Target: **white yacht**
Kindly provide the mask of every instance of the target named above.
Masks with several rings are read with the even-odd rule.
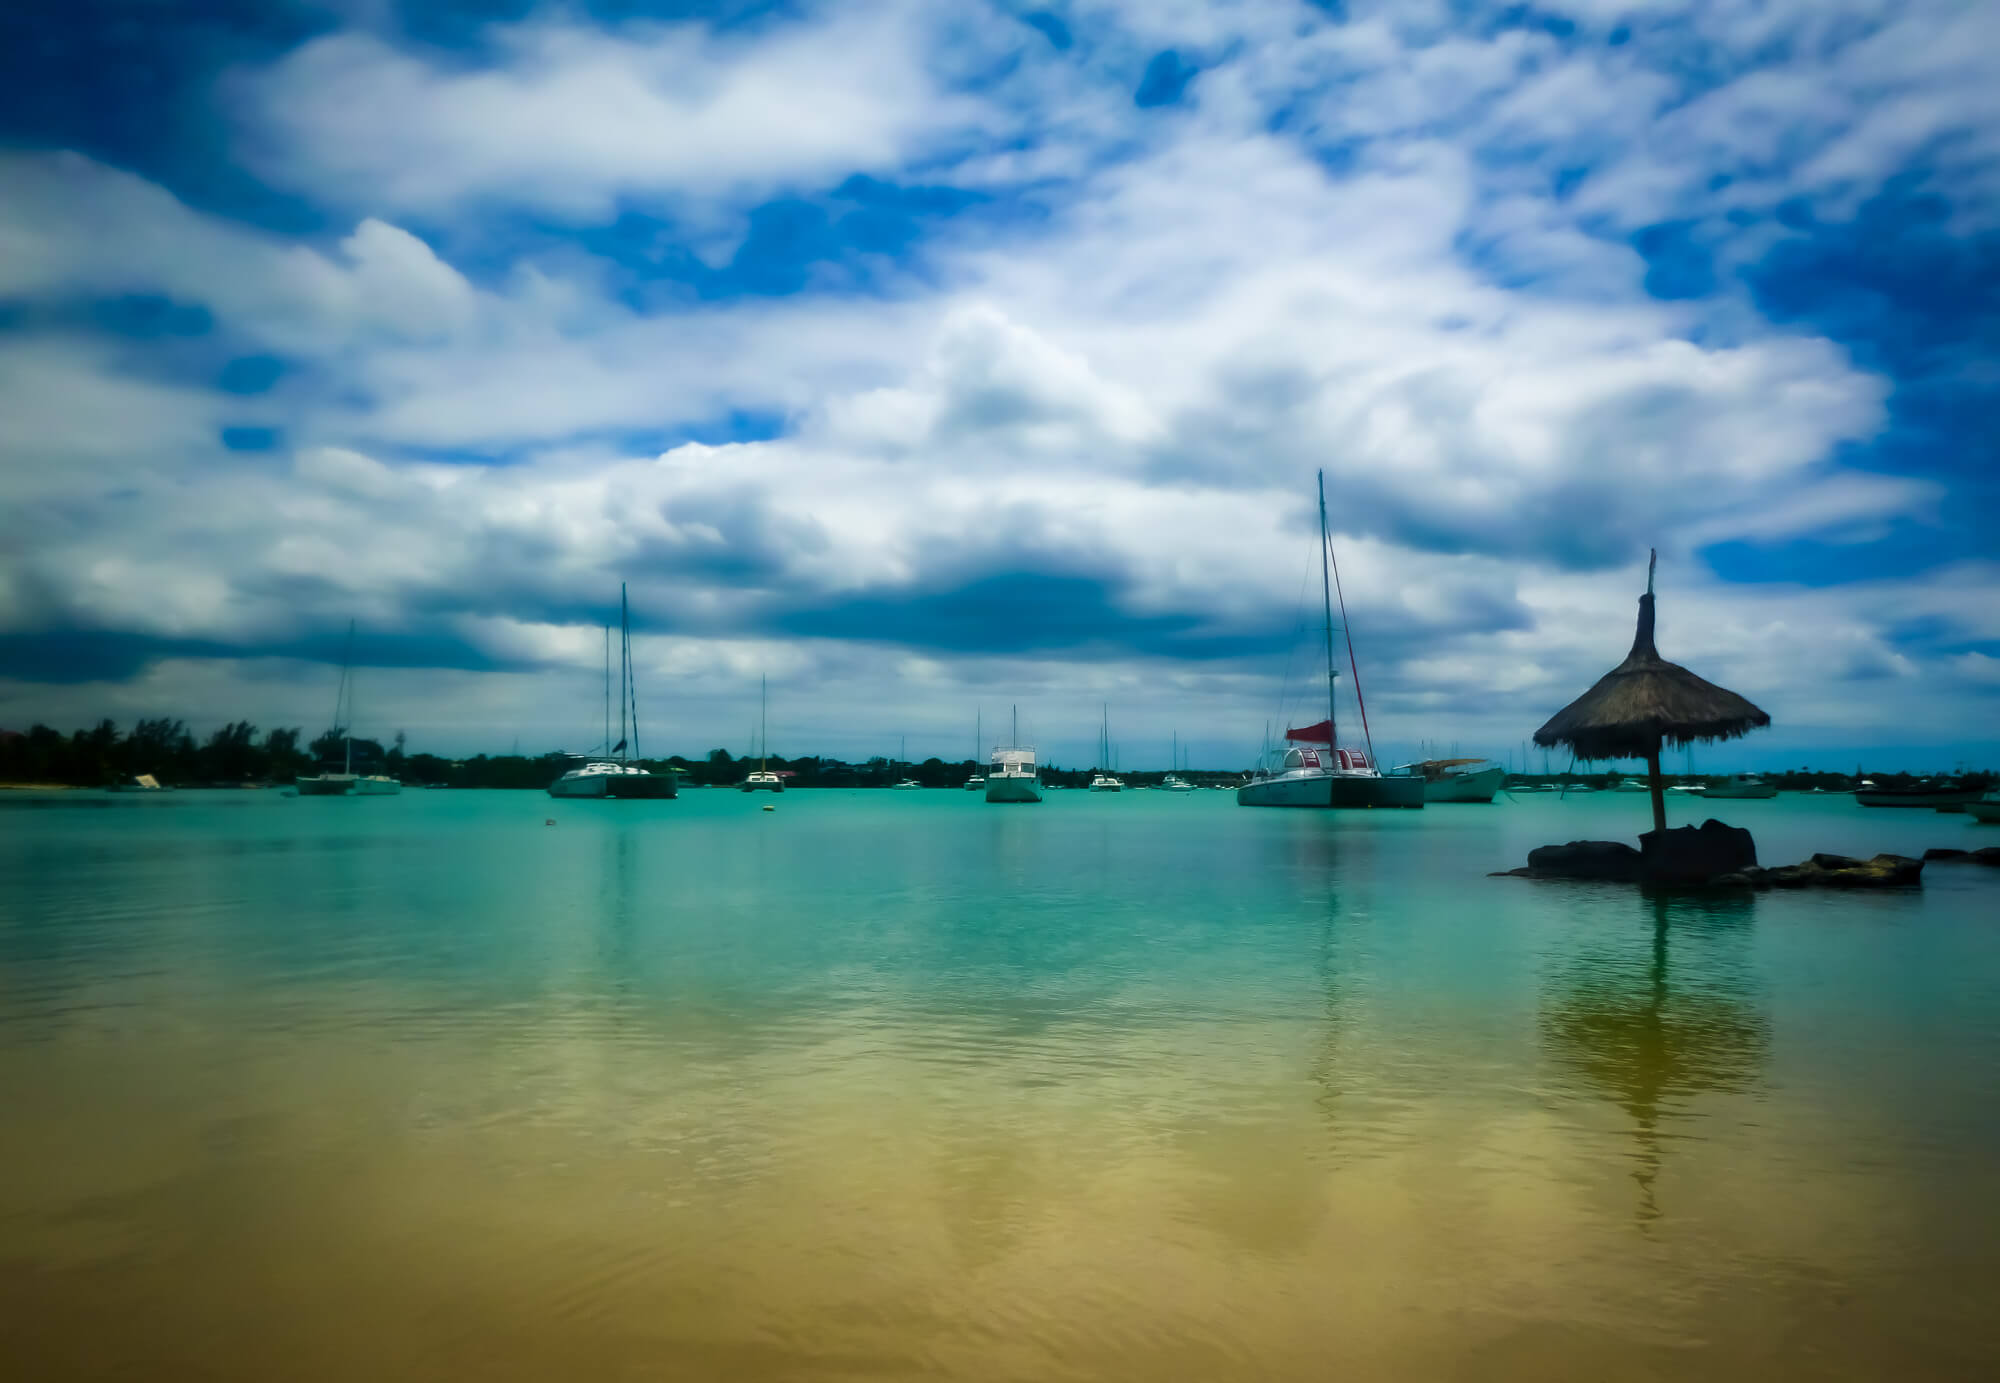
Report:
[[[767,679],[760,676],[760,708],[759,745],[760,767],[749,774],[740,786],[740,790],[746,793],[764,791],[779,793],[786,789],[783,780],[777,772],[768,769],[768,702]]]
[[[1040,782],[1035,748],[1019,744],[1017,709],[1013,718],[1013,744],[994,748],[991,755],[989,768],[984,780],[985,800],[989,803],[1033,803],[1042,801],[1043,788]]]
[[[1381,775],[1368,752],[1339,746],[1334,705],[1337,676],[1333,661],[1333,602],[1329,575],[1330,549],[1322,471],[1319,478],[1319,509],[1327,688],[1327,720],[1300,729],[1286,729],[1284,748],[1268,751],[1250,780],[1237,789],[1237,805],[1264,807],[1324,808],[1422,808],[1425,803],[1425,779],[1414,776],[1394,777]],[[1354,658],[1350,633],[1348,643],[1351,664]]]
[[[1124,783],[1109,771],[1111,755],[1108,737],[1108,703],[1104,703],[1103,724],[1100,736],[1100,765],[1106,765],[1097,769],[1088,786],[1088,790],[1095,792],[1116,792],[1124,790]]]
[[[294,779],[298,795],[372,796],[401,794],[401,782],[392,776],[376,774],[356,774],[353,770],[353,739],[351,734],[353,685],[351,658],[355,626],[351,619],[344,653],[341,677],[337,690],[334,730],[342,739],[343,759],[340,771],[324,771],[315,775],[299,775]]]
[[[914,779],[905,778],[891,785],[891,790],[903,791],[920,790],[922,785]]]
[[[983,789],[986,781],[985,777],[976,771],[964,783],[964,790],[971,791]],[[975,732],[975,754],[972,762],[977,763],[983,736],[983,728],[980,715],[976,711]]]
[[[1614,792],[1625,793],[1643,793],[1651,791],[1646,781],[1628,777],[1617,782],[1610,790]]]
[[[1160,786],[1163,791],[1182,793],[1194,791],[1194,785],[1180,778],[1177,774],[1169,773],[1164,778]]]
[[[1420,778],[1423,782],[1425,802],[1460,802],[1491,803],[1506,776],[1506,768],[1489,760],[1476,758],[1451,758],[1426,760],[1399,766],[1391,770],[1391,776]]]
[[[638,725],[635,680],[631,666],[628,604],[625,587],[621,582],[621,630],[619,692],[619,739],[612,743],[610,725],[610,628],[605,629],[605,754],[596,758],[587,757],[577,766],[566,771],[547,787],[548,795],[559,798],[638,800],[663,800],[677,797],[677,780],[671,772],[657,775],[638,764]]]
[[[1778,795],[1778,789],[1757,775],[1744,773],[1733,775],[1722,783],[1709,785],[1703,795],[1708,799],[1758,799],[1773,798]]]

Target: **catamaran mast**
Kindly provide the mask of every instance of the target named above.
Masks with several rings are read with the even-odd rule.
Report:
[[[1324,470],[1318,472],[1318,495],[1321,545],[1325,643],[1327,678],[1328,710],[1328,737],[1330,749],[1338,746],[1335,711],[1337,672],[1335,668],[1332,638],[1333,626],[1331,593],[1328,560],[1329,538],[1324,489]]]
[[[760,774],[767,771],[768,757],[767,713],[768,709],[767,686],[767,675],[760,675],[760,728],[759,732],[760,748]]]
[[[608,622],[604,627],[604,736],[602,741],[603,751],[608,755],[611,746],[610,725],[611,688],[610,675],[610,650],[611,630]]]

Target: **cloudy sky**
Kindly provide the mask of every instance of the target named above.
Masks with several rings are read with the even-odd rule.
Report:
[[[1060,762],[1089,763],[1102,702],[1126,766],[1163,766],[1175,731],[1201,766],[1242,767],[1272,721],[1310,712],[1317,590],[1312,479],[1322,467],[1371,723],[1385,755],[1428,741],[1503,756],[1625,652],[1649,546],[1659,547],[1662,652],[1763,704],[1775,727],[1699,766],[2000,759],[2000,8],[1985,0],[1559,0],[1532,6],[1424,0],[602,4],[26,0],[0,22],[0,723],[160,715],[323,726],[348,620],[358,623],[359,729],[441,752],[589,746],[598,736],[603,625],[629,582],[648,751],[742,750],[768,673],[774,750],[962,756],[1018,702],[1025,727]]]

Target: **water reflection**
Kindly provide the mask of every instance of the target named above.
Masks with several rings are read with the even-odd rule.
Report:
[[[1632,1177],[1639,1189],[1638,1219],[1643,1226],[1662,1217],[1656,1185],[1674,1122],[1686,1118],[1696,1098],[1710,1093],[1742,1093],[1756,1086],[1768,1057],[1771,1025],[1759,1008],[1746,954],[1746,932],[1756,904],[1751,895],[1724,898],[1650,896],[1643,903],[1650,936],[1645,946],[1595,947],[1560,969],[1545,989],[1539,1024],[1544,1053],[1588,1091],[1617,1104],[1630,1117],[1636,1152]]]

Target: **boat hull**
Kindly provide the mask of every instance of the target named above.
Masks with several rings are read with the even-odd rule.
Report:
[[[739,790],[747,793],[762,792],[782,793],[785,789],[782,782],[751,782],[747,781],[739,786]]]
[[[1028,778],[989,778],[985,785],[985,800],[989,803],[1033,803],[1042,801],[1042,788],[1037,780]]]
[[[2000,823],[2000,800],[1990,801],[1981,800],[1965,804],[1964,811],[1982,823]]]
[[[662,800],[677,797],[678,786],[675,780],[661,775],[596,773],[563,776],[548,786],[547,791],[552,798],[574,799]]]
[[[1426,803],[1458,803],[1462,802],[1491,803],[1505,778],[1507,769],[1497,766],[1485,770],[1422,780],[1424,784],[1424,799]]]
[[[1707,788],[1702,794],[1707,800],[1751,800],[1775,798],[1779,791],[1774,787],[1767,784],[1755,788],[1745,787],[1715,786]]]
[[[375,796],[398,795],[401,790],[400,780],[378,776],[346,774],[325,774],[314,776],[300,776],[295,779],[296,791],[302,796]]]
[[[1854,792],[1855,799],[1860,805],[1872,807],[1927,808],[1966,806],[1976,803],[1984,794],[1983,789],[1945,789],[1923,790],[1864,789]]]
[[[1421,808],[1425,805],[1425,781],[1420,778],[1380,777],[1356,774],[1283,777],[1254,781],[1236,789],[1237,805],[1318,809]]]

